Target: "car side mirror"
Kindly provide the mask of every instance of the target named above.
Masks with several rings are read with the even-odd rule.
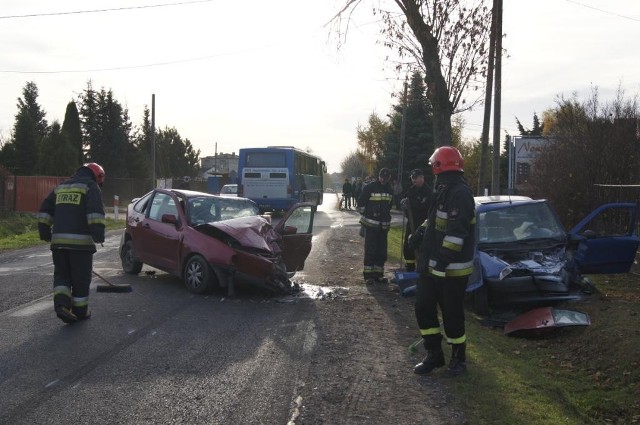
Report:
[[[161,217],[161,222],[164,223],[168,223],[176,225],[178,221],[177,217],[175,215],[171,214],[163,214]]]
[[[291,226],[284,226],[283,230],[283,234],[285,235],[289,235],[296,234],[297,232],[297,227]]]

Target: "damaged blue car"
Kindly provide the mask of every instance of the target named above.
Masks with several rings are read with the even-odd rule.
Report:
[[[474,309],[478,314],[489,315],[493,309],[546,305],[576,299],[589,290],[589,282],[583,275],[627,273],[634,262],[640,239],[636,233],[637,207],[635,203],[615,203],[603,205],[595,210],[568,232],[564,228],[549,202],[543,199],[537,200],[520,196],[495,196],[491,197],[476,197],[477,245],[475,272],[471,277],[468,288]]]

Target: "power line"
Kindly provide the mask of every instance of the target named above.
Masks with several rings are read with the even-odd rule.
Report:
[[[606,10],[602,9],[592,6],[584,4],[574,0],[564,0],[567,2],[571,3],[600,12],[607,14],[608,14],[622,18],[638,22],[640,22],[640,19],[624,15]]]
[[[190,62],[201,61],[215,58],[223,56],[227,56],[259,50],[268,46],[259,46],[254,48],[228,53],[192,58],[170,61],[146,64],[116,67],[76,70],[64,70],[42,71],[27,71],[5,70],[0,70],[0,74],[52,74],[75,73],[100,72],[125,70],[134,69],[146,68],[158,66],[164,66]]]
[[[19,15],[12,15],[0,16],[0,19],[32,18],[37,17],[55,16],[94,13],[98,13],[129,10],[155,8],[171,6],[195,4],[200,3],[205,3],[214,1],[216,0],[193,0],[189,1],[186,1],[170,3],[149,5],[112,8],[76,11],[43,13]]]

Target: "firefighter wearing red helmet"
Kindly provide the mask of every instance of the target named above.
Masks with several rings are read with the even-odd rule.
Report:
[[[105,233],[105,213],[103,208],[101,187],[104,182],[105,174],[104,170],[98,163],[87,163],[80,167],[73,176],[56,187],[42,202],[38,216],[38,227],[40,239],[51,242],[50,246],[54,265],[54,309],[57,316],[65,323],[71,323],[91,317],[88,307],[89,288],[91,283],[93,255],[96,251],[96,243],[104,243]]]
[[[101,187],[102,187],[104,182],[105,174],[103,167],[96,163],[91,162],[93,163],[88,163],[83,165],[83,167],[87,167],[88,168],[93,172],[94,178],[97,184]]]
[[[472,191],[463,177],[463,158],[456,148],[449,146],[442,146],[435,151],[428,161],[436,178],[432,205],[427,219],[423,225],[422,238],[418,237],[420,257],[418,264],[419,277],[417,287],[415,308],[416,318],[427,354],[423,361],[415,366],[414,372],[418,374],[426,374],[446,364],[442,347],[442,336],[437,310],[439,305],[442,315],[442,320],[447,342],[452,348],[452,354],[446,373],[453,376],[466,372],[466,342],[464,308],[465,293],[468,279],[473,271],[473,266],[475,239],[475,204]]]

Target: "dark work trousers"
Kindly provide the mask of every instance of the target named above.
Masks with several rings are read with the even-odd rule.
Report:
[[[375,279],[382,278],[384,274],[384,265],[387,259],[387,240],[388,230],[376,228],[377,227],[366,227],[364,250],[364,266],[363,273],[364,279],[374,278]]]
[[[88,309],[88,300],[90,284],[92,279],[92,269],[93,253],[89,251],[85,251],[65,249],[53,249],[52,254],[54,266],[54,305],[61,305],[65,307],[72,307],[74,314],[85,315]]]
[[[411,226],[409,222],[406,223],[403,245],[403,254],[405,261],[405,271],[412,272],[416,270],[416,251],[409,244],[409,238],[412,232]]]
[[[465,337],[465,326],[464,299],[468,276],[460,277],[450,277],[442,278],[431,275],[424,276],[420,275],[416,290],[415,313],[419,328],[424,341],[424,345],[427,349],[439,346],[443,336],[439,331],[440,323],[438,317],[438,307],[440,305],[446,338],[449,342]]]
[[[343,193],[342,200],[344,209],[350,209],[351,207],[351,203],[352,195]]]

